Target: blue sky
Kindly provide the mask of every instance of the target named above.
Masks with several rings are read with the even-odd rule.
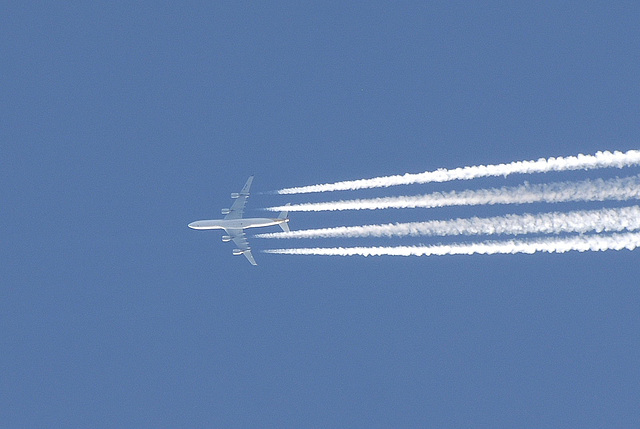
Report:
[[[254,191],[384,175],[609,150],[638,149],[640,104],[639,5],[635,2],[476,2],[372,2],[191,2],[184,4],[111,2],[15,3],[5,6],[0,22],[2,119],[0,317],[0,423],[8,427],[637,427],[640,423],[640,304],[638,251],[488,256],[342,258],[269,255],[258,251],[293,243],[252,238],[259,267],[252,267],[214,232],[192,231],[186,225],[193,220],[217,217],[250,174],[255,174]],[[410,221],[557,209],[542,204],[525,207],[294,214],[289,225],[294,229],[405,220]],[[330,198],[405,194],[521,183],[520,177],[334,194]],[[256,194],[249,199],[247,215],[261,215],[260,208],[290,201],[313,202],[329,197]],[[638,168],[621,170],[527,176],[531,182],[638,174]],[[380,244],[378,239],[312,241],[310,245]],[[603,207],[607,204],[565,204],[562,209]]]

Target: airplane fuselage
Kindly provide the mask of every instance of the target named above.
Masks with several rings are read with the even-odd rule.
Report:
[[[287,222],[290,219],[264,218],[241,218],[239,219],[226,219],[202,220],[193,222],[188,225],[190,228],[198,230],[231,229],[244,229],[277,225]]]

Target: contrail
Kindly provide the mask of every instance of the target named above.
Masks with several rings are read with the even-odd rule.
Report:
[[[317,203],[308,203],[286,206],[280,206],[265,208],[270,211],[314,212],[321,211],[362,210],[370,210],[394,208],[431,208],[451,206],[464,206],[535,203],[537,202],[552,203],[575,201],[598,201],[613,200],[622,201],[640,198],[640,176],[633,176],[625,178],[587,180],[575,182],[559,182],[547,184],[533,184],[526,183],[520,186],[472,190],[441,192],[415,196],[406,196],[336,201]]]
[[[526,174],[556,171],[587,170],[611,167],[621,168],[640,164],[640,150],[630,150],[626,152],[613,151],[615,152],[604,151],[598,152],[593,155],[582,155],[563,157],[542,158],[538,160],[520,161],[504,164],[469,166],[452,169],[441,169],[419,173],[407,173],[403,175],[397,175],[306,186],[280,189],[275,193],[282,194],[292,194],[326,192],[344,190],[352,190],[434,182],[444,182],[456,180],[468,180],[481,177],[504,176],[517,173]]]
[[[376,237],[433,236],[482,235],[506,234],[515,235],[536,233],[545,234],[634,231],[640,229],[640,205],[631,207],[603,209],[597,210],[574,211],[565,213],[557,212],[537,214],[509,215],[486,218],[474,218],[419,222],[312,229],[273,233],[266,233],[255,235],[261,238],[341,238]]]
[[[524,240],[490,241],[475,243],[469,243],[427,246],[373,247],[298,248],[265,250],[264,253],[302,255],[350,256],[356,255],[373,256],[391,255],[396,256],[424,256],[488,254],[516,254],[520,253],[531,254],[538,252],[557,253],[563,253],[575,250],[581,252],[592,251],[620,250],[624,249],[633,250],[640,245],[640,232],[618,234],[577,236],[557,238],[547,238]]]

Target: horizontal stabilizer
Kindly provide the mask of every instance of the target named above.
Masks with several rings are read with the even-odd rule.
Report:
[[[288,217],[288,210],[287,210],[280,212],[280,213],[278,217],[280,219],[287,219]],[[288,203],[284,206],[287,207],[291,205],[292,204]]]
[[[290,232],[290,230],[287,221],[288,223],[288,210],[284,210],[286,211],[283,211],[279,214],[278,219],[286,219],[287,222],[280,223],[279,225],[284,232]],[[290,203],[288,203],[284,206],[290,206]]]

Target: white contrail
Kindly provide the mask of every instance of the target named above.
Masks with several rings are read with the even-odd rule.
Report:
[[[467,180],[481,177],[502,176],[518,173],[529,174],[556,171],[585,170],[612,167],[621,168],[640,164],[640,150],[630,150],[626,152],[613,151],[615,152],[604,151],[591,155],[582,155],[541,159],[534,161],[520,161],[504,164],[470,166],[451,169],[441,169],[419,173],[407,173],[403,175],[388,176],[298,187],[285,188],[275,192],[279,194],[293,194],[325,192],[343,190],[352,190],[434,182],[444,182],[456,180]]]
[[[265,210],[271,211],[311,212],[324,211],[359,210],[370,210],[394,208],[432,208],[450,206],[463,206],[534,203],[538,202],[553,203],[575,201],[596,201],[615,200],[622,201],[640,198],[640,175],[624,178],[587,180],[575,182],[559,182],[547,184],[533,184],[526,183],[520,186],[461,191],[439,192],[423,195],[375,198],[299,204],[287,206],[270,207]]]
[[[356,255],[367,256],[380,256],[384,255],[405,256],[458,255],[487,254],[514,254],[521,253],[532,254],[537,252],[560,253],[571,251],[577,251],[581,252],[590,251],[620,250],[624,249],[633,250],[640,245],[640,232],[607,235],[585,235],[524,240],[492,241],[444,245],[422,246],[376,247],[293,248],[289,249],[276,249],[264,250],[265,253],[280,254],[305,255],[350,256]]]
[[[514,235],[538,233],[543,234],[602,232],[615,232],[640,230],[640,205],[630,207],[580,211],[517,215],[513,214],[488,218],[475,217],[466,219],[438,220],[419,222],[341,227],[301,230],[288,232],[266,233],[255,235],[261,238],[340,238],[373,237],[434,236],[481,235],[507,234]]]

